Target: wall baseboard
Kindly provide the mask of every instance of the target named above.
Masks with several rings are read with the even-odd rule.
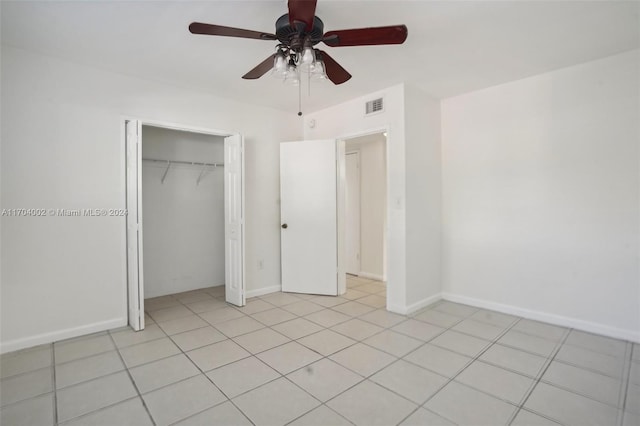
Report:
[[[358,273],[358,276],[364,278],[380,281],[385,281],[383,276],[381,275],[366,272],[362,272],[362,271]]]
[[[511,305],[503,304],[482,299],[473,298],[447,292],[443,292],[441,297],[445,300],[491,310],[551,324],[614,338],[640,343],[640,332],[608,326],[592,322],[539,311],[532,310]]]
[[[439,301],[443,298],[441,293],[438,293],[429,297],[428,297],[410,305],[405,306],[395,305],[391,305],[387,306],[387,310],[396,313],[404,315],[408,315],[418,311],[421,309]]]
[[[250,290],[246,291],[245,296],[247,298],[255,297],[275,292],[280,292],[282,287],[280,286],[282,285],[276,285],[274,286],[264,287],[252,290]]]
[[[5,353],[23,349],[67,339],[120,327],[126,326],[128,322],[127,318],[118,318],[72,328],[16,339],[0,343],[0,353]]]

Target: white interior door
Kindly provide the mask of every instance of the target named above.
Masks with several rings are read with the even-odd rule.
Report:
[[[346,221],[345,225],[346,229],[346,273],[357,275],[360,273],[360,164],[358,152],[352,152],[346,154]]]
[[[239,306],[245,306],[244,263],[244,143],[242,135],[234,135],[224,139],[224,189],[225,211],[225,294],[227,302]]]
[[[126,217],[127,251],[128,308],[128,321],[130,326],[137,331],[144,329],[144,297],[143,274],[142,241],[142,204],[141,191],[142,159],[141,140],[142,132],[141,122],[136,120],[126,120],[125,125],[126,167],[126,206],[128,213]]]
[[[337,208],[337,187],[336,140],[319,140],[317,141],[287,142],[280,145],[281,232],[282,290],[288,292],[333,295],[338,295]]]

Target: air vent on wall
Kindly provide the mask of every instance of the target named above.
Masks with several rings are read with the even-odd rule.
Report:
[[[382,112],[384,108],[383,98],[379,98],[367,102],[366,105],[366,110],[365,115],[368,115],[380,112]]]

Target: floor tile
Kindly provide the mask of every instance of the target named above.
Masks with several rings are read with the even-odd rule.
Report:
[[[201,314],[202,313],[211,311],[225,307],[227,305],[224,301],[212,298],[211,299],[195,301],[196,302],[187,303],[186,306],[193,312],[197,314]]]
[[[592,398],[604,403],[616,406],[618,405],[619,393],[621,386],[621,381],[607,376],[555,361],[553,361],[548,367],[541,380],[569,390]]]
[[[252,316],[253,318],[266,325],[271,326],[295,319],[296,317],[295,315],[280,308],[273,309],[254,314]]]
[[[387,328],[391,327],[407,319],[405,318],[407,317],[397,314],[381,309],[379,309],[363,315],[358,318],[382,327]]]
[[[220,286],[209,287],[203,290],[204,291],[209,294],[215,297],[223,297],[224,299],[225,291],[225,286],[223,285],[218,285]]]
[[[234,337],[238,336],[254,331],[258,330],[265,327],[263,324],[252,318],[248,316],[243,316],[245,317],[234,319],[229,321],[216,324],[215,327],[221,332],[225,335],[229,337]]]
[[[273,307],[275,306],[271,304],[260,299],[254,299],[256,300],[251,300],[247,302],[245,306],[236,308],[245,314],[249,315],[275,308]]]
[[[325,309],[324,307],[314,303],[304,300],[291,304],[287,305],[281,308],[293,314],[298,316],[302,316],[306,315]]]
[[[241,394],[258,387],[281,376],[280,374],[254,356],[246,358],[213,370],[206,374],[220,389],[229,398],[233,398]]]
[[[516,323],[512,329],[520,332],[555,341],[560,340],[564,335],[567,329],[565,328],[543,323],[541,322],[526,319],[522,319]]]
[[[190,316],[181,318],[160,323],[158,325],[167,335],[171,335],[180,333],[204,327],[210,325],[197,315],[192,315]]]
[[[316,361],[322,357],[319,354],[296,342],[291,342],[286,344],[261,353],[256,356],[261,360],[282,374],[287,374],[290,372]]]
[[[354,317],[359,316],[372,311],[376,309],[372,307],[355,301],[350,301],[333,307],[332,310]]]
[[[357,289],[358,291],[370,293],[377,293],[386,289],[385,285],[379,282],[371,282],[358,286]]]
[[[454,379],[458,382],[514,404],[518,406],[534,383],[533,379],[478,361],[475,361]]]
[[[538,383],[533,391],[525,403],[524,407],[554,420],[561,424],[578,425],[611,425],[615,424],[617,416],[617,409],[610,406],[571,392],[543,383]]]
[[[203,291],[195,291],[191,292],[186,292],[182,295],[173,295],[177,300],[186,305],[187,304],[202,301],[212,300],[213,298],[212,296]]]
[[[332,310],[326,309],[307,315],[305,318],[324,327],[331,327],[343,322],[345,322],[351,319],[351,317],[345,314],[334,311]]]
[[[239,318],[246,316],[241,312],[234,308],[228,307],[224,307],[215,310],[206,312],[199,314],[200,317],[212,325],[216,326],[216,324]]]
[[[607,337],[584,332],[576,330],[572,330],[564,343],[573,345],[608,355],[620,357],[624,356],[626,348],[626,344],[624,341]]]
[[[130,328],[110,334],[111,335],[117,347],[120,348],[153,340],[164,337],[166,336],[159,326],[155,324],[147,325],[144,330],[136,331]]]
[[[318,401],[286,379],[282,378],[266,384],[234,399],[233,401],[255,425],[283,425],[293,420],[321,404]]]
[[[312,302],[318,304],[327,308],[330,308],[347,302],[350,300],[337,296],[315,296],[309,300]]]
[[[107,426],[111,425],[126,426],[153,426],[152,421],[142,403],[142,400],[138,397],[136,397],[109,407],[77,418],[67,423],[64,423],[64,426]]]
[[[369,376],[396,360],[394,356],[360,343],[356,344],[329,357],[332,360],[337,362],[343,366],[365,377]]]
[[[435,308],[432,309],[442,312],[461,317],[468,317],[477,312],[478,309],[470,306],[451,302],[447,301],[444,301],[433,307]]]
[[[449,377],[453,377],[473,359],[430,344],[426,344],[403,358],[408,361],[442,375]]]
[[[4,426],[17,426],[54,425],[54,406],[53,393],[49,393],[35,398],[33,398],[7,406],[0,409],[0,424]]]
[[[634,361],[632,361],[629,376],[629,382],[631,383],[640,385],[640,362]]]
[[[144,304],[145,310],[149,311],[176,306],[178,306],[181,304],[178,300],[168,294],[167,296],[161,296],[153,298],[145,299]]]
[[[153,361],[180,353],[179,349],[168,337],[120,349],[120,352],[125,363],[129,368],[149,362]]]
[[[155,310],[148,310],[149,315],[158,323],[161,322],[179,318],[193,315],[193,312],[183,305],[166,308]]]
[[[95,337],[78,340],[57,342],[54,344],[55,360],[56,363],[61,363],[109,351],[114,350],[115,346],[111,338],[108,334],[104,334]]]
[[[133,368],[129,371],[136,385],[141,393],[146,393],[159,388],[185,379],[200,374],[198,369],[184,354],[180,354],[171,357]]]
[[[177,426],[251,426],[251,422],[230,402],[228,401],[216,406],[215,406],[175,424]]]
[[[298,340],[299,343],[311,349],[316,352],[326,356],[330,355],[349,346],[356,343],[356,341],[343,335],[330,330],[323,330],[317,333],[309,335]]]
[[[393,391],[418,404],[422,404],[447,383],[449,379],[402,360],[399,360],[370,377],[370,380],[388,389]]]
[[[485,362],[532,377],[536,377],[541,373],[542,369],[546,362],[546,358],[516,349],[500,345],[501,344],[494,344],[478,358]]]
[[[640,344],[638,343],[634,343],[633,346],[632,355],[632,359],[636,361],[640,361]]]
[[[427,425],[432,426],[455,426],[455,424],[444,418],[430,411],[423,408],[420,408],[417,410],[401,423],[401,426],[423,426]]]
[[[362,377],[334,362],[325,358],[293,372],[286,377],[321,401],[325,402],[363,380]]]
[[[365,292],[363,292],[353,288],[349,288],[345,294],[344,294],[340,296],[342,297],[349,300],[356,300],[365,297],[369,296],[372,294]]]
[[[445,329],[431,324],[413,319],[408,319],[408,320],[397,325],[391,328],[393,331],[427,342],[435,337],[445,331]]]
[[[322,330],[322,327],[303,318],[296,318],[296,319],[278,324],[271,327],[278,332],[286,336],[291,339],[297,339],[316,332]]]
[[[491,344],[491,343],[485,340],[464,334],[449,330],[435,338],[429,343],[470,357],[474,357],[480,353],[485,348]]]
[[[386,330],[382,332],[364,340],[363,343],[369,345],[398,357],[403,356],[422,345],[422,341],[413,338],[390,330]]]
[[[290,304],[295,303],[300,301],[301,299],[292,294],[288,293],[279,292],[275,292],[261,297],[261,299],[273,305],[281,307]]]
[[[45,347],[36,349],[29,351],[21,351],[17,353],[5,354],[0,357],[0,378],[3,378],[32,371],[46,367],[51,366],[52,362],[52,348],[50,344]]]
[[[53,372],[51,367],[47,367],[42,369],[37,370],[4,379],[0,382],[0,402],[2,406],[30,398],[53,391]]]
[[[194,350],[187,353],[189,357],[201,370],[205,372],[250,356],[251,354],[231,340],[227,340]]]
[[[327,405],[355,424],[364,425],[384,425],[397,424],[410,414],[417,406],[417,405],[374,383],[367,380],[355,386],[328,402]]]
[[[292,422],[287,426],[329,426],[327,425],[336,426],[350,426],[353,424],[326,406],[322,405],[313,410]]]
[[[439,392],[426,403],[424,407],[458,424],[467,425],[492,425],[505,424],[510,418],[515,411],[516,407],[498,399],[458,383],[454,382],[450,382],[443,390]]]
[[[357,299],[357,302],[378,309],[386,307],[386,295],[385,297],[375,294],[370,294],[370,295]]]
[[[611,356],[596,352],[576,346],[564,344],[560,349],[554,359],[583,368],[596,371],[609,376],[617,378],[621,378],[623,373],[624,365],[624,358]]]
[[[461,317],[449,314],[431,309],[425,311],[414,316],[414,320],[415,319],[429,323],[435,325],[446,328],[448,328],[454,325],[463,320]]]
[[[337,332],[359,341],[372,336],[384,330],[382,327],[355,318],[346,322],[337,325],[331,328]]]
[[[469,319],[500,327],[507,327],[514,323],[519,318],[514,316],[483,309],[481,309],[469,317]]]
[[[233,340],[245,349],[253,354],[256,354],[286,343],[290,341],[290,339],[269,328],[264,328],[259,330],[233,338]]]
[[[56,387],[59,389],[103,376],[123,370],[125,367],[117,351],[111,351],[97,355],[61,364],[57,364],[55,368],[56,372]]]
[[[181,350],[185,352],[201,347],[205,346],[225,340],[228,338],[211,326],[200,328],[170,336],[173,341]]]
[[[451,329],[458,332],[470,335],[490,341],[495,340],[500,334],[504,332],[504,328],[469,319],[467,319],[452,327]]]
[[[546,357],[550,356],[556,346],[556,342],[543,338],[513,330],[510,330],[499,339],[497,342],[503,345],[508,346]]]
[[[559,426],[559,424],[551,420],[526,410],[521,409],[518,413],[513,421],[510,426]]]
[[[57,409],[59,422],[62,422],[136,396],[137,393],[127,373],[125,372],[120,372],[83,383],[57,391]]]
[[[640,425],[640,414],[636,414],[629,412],[624,412],[623,415],[623,419],[622,426],[636,426]]]
[[[223,394],[203,375],[199,375],[154,391],[142,396],[155,422],[159,426],[169,425],[220,403],[226,400]]]

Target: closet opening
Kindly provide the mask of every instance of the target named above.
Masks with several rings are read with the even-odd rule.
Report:
[[[244,208],[243,141],[241,135],[125,119],[127,211],[127,267],[129,324],[135,331],[144,329],[146,299],[148,310],[167,309],[167,315],[171,316],[172,301],[193,298],[202,300],[202,296],[211,296],[211,303],[229,303],[239,306],[245,305],[244,282]]]
[[[382,131],[355,137],[345,140],[345,204],[344,215],[345,245],[345,262],[347,290],[356,301],[361,295],[367,303],[379,308],[386,307],[387,257],[387,141],[386,132]]]

